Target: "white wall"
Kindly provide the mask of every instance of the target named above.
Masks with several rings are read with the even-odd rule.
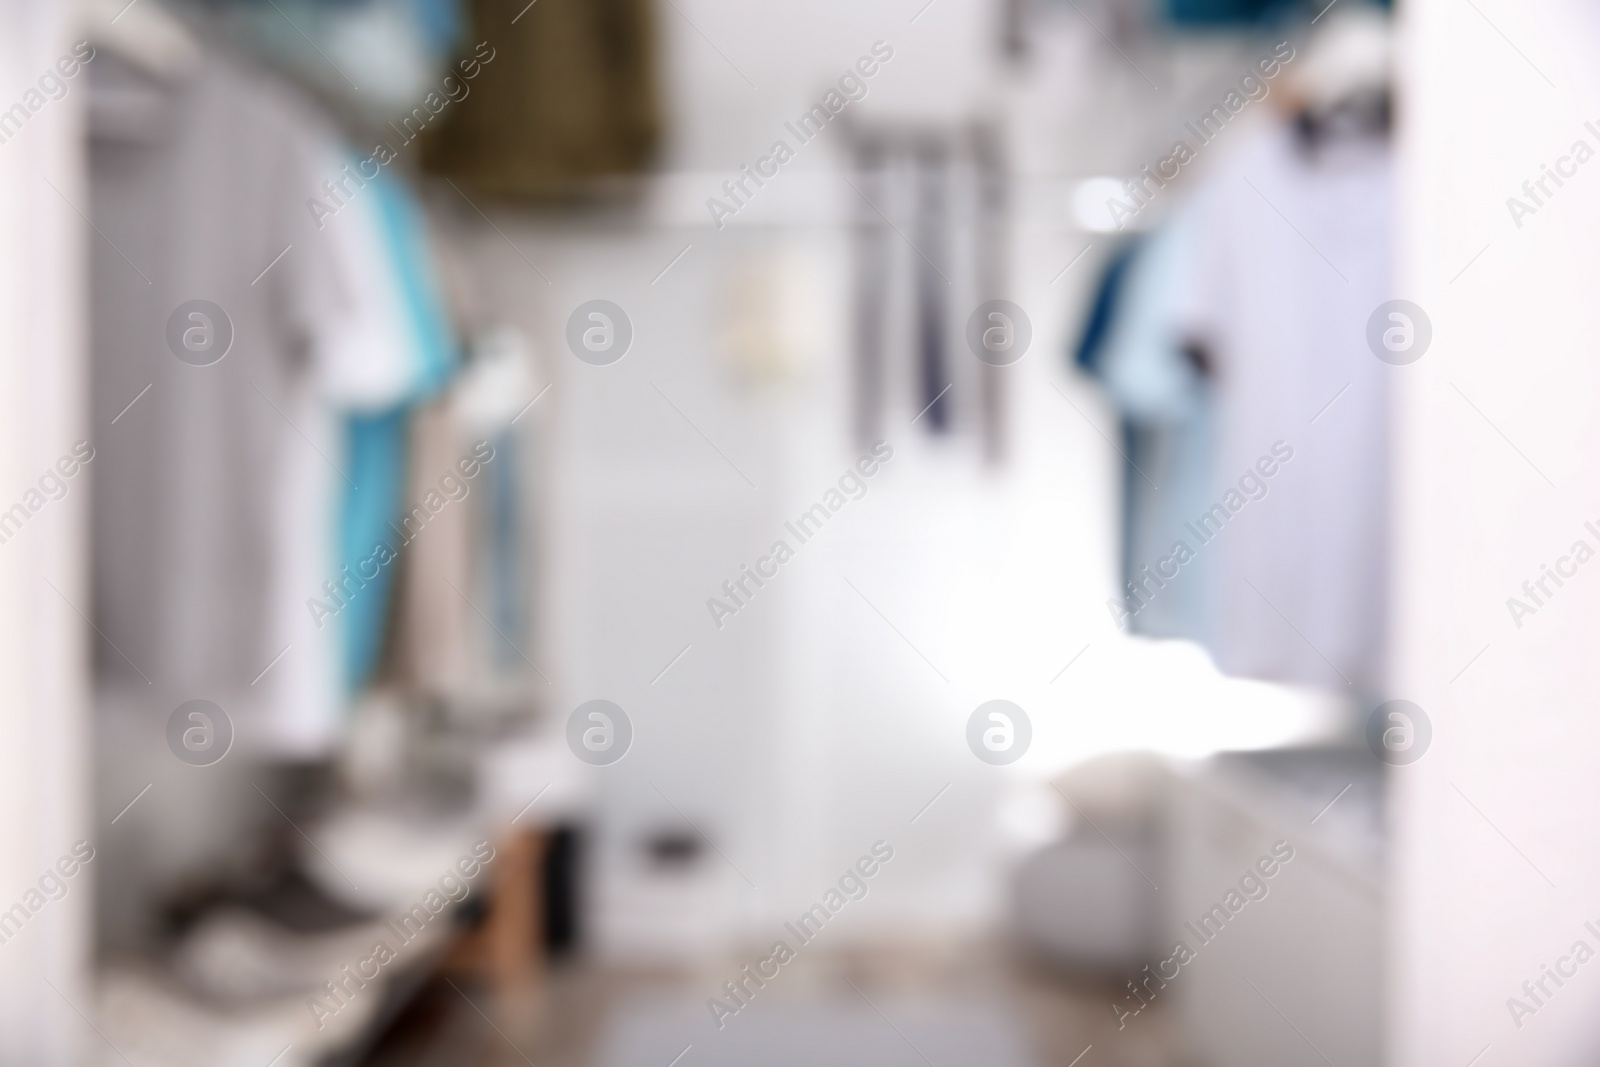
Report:
[[[1600,920],[1600,854],[1593,846],[1600,782],[1593,765],[1600,746],[1600,678],[1593,649],[1600,638],[1600,565],[1583,568],[1536,614],[1515,627],[1505,601],[1580,538],[1600,547],[1582,523],[1600,518],[1600,362],[1594,358],[1600,320],[1600,163],[1591,162],[1518,229],[1505,201],[1580,138],[1600,148],[1582,121],[1600,118],[1600,102],[1588,81],[1600,39],[1562,4],[1419,0],[1409,6],[1404,78],[1403,293],[1429,311],[1435,332],[1432,350],[1400,375],[1405,384],[1398,412],[1400,553],[1397,561],[1399,670],[1394,694],[1419,702],[1435,725],[1433,747],[1419,762],[1395,772],[1396,824],[1389,1052],[1394,1064],[1462,1067],[1489,1046],[1479,1065],[1593,1063],[1600,1052],[1600,963],[1590,962],[1518,1029],[1505,1002],[1580,939],[1600,951],[1584,920]]]
[[[1065,348],[1103,247],[1062,278],[1088,239],[1064,223],[1066,201],[1039,182],[1016,182],[1008,292],[1033,318],[1034,347],[1006,374],[1012,397],[1012,460],[1002,472],[981,468],[975,448],[934,443],[909,422],[921,407],[902,386],[884,423],[897,458],[748,608],[717,631],[703,605],[831,486],[854,457],[848,426],[853,278],[848,239],[858,195],[837,176],[848,165],[839,129],[828,129],[719,232],[703,204],[879,37],[894,45],[858,113],[958,120],[991,112],[1008,122],[1022,167],[1046,178],[1077,149],[1102,153],[1075,166],[1105,166],[1100,134],[1122,151],[1134,116],[1150,125],[1145,87],[1105,100],[1100,74],[1125,71],[1113,52],[1077,71],[1059,57],[1092,52],[1088,25],[1067,21],[1083,48],[1061,48],[1030,90],[994,67],[993,2],[938,0],[913,24],[920,4],[827,2],[778,11],[700,0],[661,6],[673,138],[642,228],[509,230],[555,281],[529,280],[529,297],[548,309],[542,338],[557,380],[548,402],[554,433],[549,670],[556,716],[595,696],[617,700],[635,718],[636,750],[602,774],[602,853],[617,866],[600,880],[602,941],[618,951],[706,952],[719,939],[768,938],[879,837],[899,850],[889,872],[842,924],[955,934],[999,919],[1007,847],[995,816],[1004,791],[1103,750],[1147,744],[1189,754],[1281,735],[1298,715],[1267,695],[1212,685],[1200,656],[1126,640],[1106,613],[1116,563],[1114,422],[1093,387],[1068,372]],[[811,336],[801,366],[759,384],[738,380],[723,337],[743,281],[781,261]],[[732,861],[708,853],[709,886],[634,893],[623,875],[641,833],[678,822],[676,804]],[[578,366],[559,335],[571,308],[596,296],[620,302],[635,322],[635,347],[613,368]],[[963,723],[979,702],[1017,700],[1034,718],[1034,750],[1011,769],[982,765],[965,747]],[[485,246],[509,272],[520,269],[496,234]],[[895,255],[908,274],[917,256],[894,236]],[[659,682],[651,679],[687,644],[693,647]],[[912,817],[948,784],[949,792],[913,826]],[[972,359],[956,336],[951,359]]]
[[[1031,261],[1017,292],[1043,305],[1020,403],[1030,432],[1064,436],[1025,486],[1049,499],[1023,515],[1019,480],[997,486],[975,469],[975,448],[945,459],[917,445],[911,409],[890,413],[896,460],[751,606],[719,631],[711,626],[704,601],[770,546],[856,459],[848,427],[853,276],[847,241],[857,195],[834,175],[848,165],[840,129],[827,130],[724,231],[711,230],[704,202],[741,163],[755,160],[811,104],[878,38],[895,48],[852,115],[912,114],[955,122],[971,117],[994,87],[992,3],[939,0],[913,24],[920,5],[823,3],[779,11],[703,0],[661,6],[672,136],[646,235],[601,239],[588,233],[558,251],[552,326],[578,301],[600,295],[623,303],[638,329],[634,350],[615,368],[562,367],[553,396],[567,462],[556,464],[558,593],[552,613],[556,713],[594,695],[617,699],[635,716],[637,750],[603,775],[606,851],[621,865],[643,831],[676,822],[677,804],[760,889],[754,891],[715,853],[706,858],[719,883],[697,897],[703,922],[675,895],[668,924],[619,880],[602,879],[602,938],[622,951],[645,951],[652,935],[707,950],[717,938],[771,938],[778,919],[801,911],[878,837],[898,848],[892,880],[875,885],[872,903],[851,912],[891,926],[961,925],[994,911],[992,796],[1006,772],[980,765],[964,748],[962,725],[976,703],[1004,693],[1020,659],[1041,686],[1081,647],[1086,614],[1099,624],[1112,555],[1108,511],[1112,466],[1100,439],[1045,383],[1066,382],[1057,338],[1068,286],[1043,292],[1067,258],[1050,234],[1047,267]],[[742,276],[770,268],[802,299],[804,364],[766,383],[739,382],[722,340]],[[943,682],[845,582],[848,577],[949,673]],[[758,487],[752,490],[659,396],[659,386]],[[993,615],[1019,631],[973,646],[973,629]],[[948,782],[951,795],[914,827],[910,820]],[[655,284],[651,278],[691,241],[694,249]],[[658,684],[651,678],[688,643],[694,646]],[[1079,612],[1060,608],[1075,583]]]

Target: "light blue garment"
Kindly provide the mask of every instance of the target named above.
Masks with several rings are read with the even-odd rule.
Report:
[[[1191,225],[1180,212],[1141,243],[1123,277],[1098,367],[1104,387],[1124,418],[1124,445],[1127,455],[1123,579],[1139,588],[1127,597],[1130,630],[1153,637],[1183,637],[1205,642],[1214,566],[1185,523],[1207,509],[1213,446],[1213,416],[1208,384],[1185,353],[1178,321],[1180,297],[1193,263]],[[1195,556],[1180,566],[1169,562],[1165,578],[1158,567],[1181,541]]]
[[[405,484],[405,459],[409,407],[400,406],[378,414],[350,413],[344,417],[345,458],[348,474],[355,487],[346,486],[340,508],[337,560],[356,574],[361,563],[370,559],[379,542],[398,548],[388,526],[400,510]],[[382,651],[394,564],[380,567],[363,589],[362,595],[352,598],[338,616],[344,627],[342,674],[348,692],[356,692],[370,677]]]
[[[1192,232],[1181,211],[1143,241],[1126,269],[1100,361],[1100,375],[1113,402],[1128,419],[1142,425],[1179,423],[1189,420],[1204,402],[1202,378],[1182,350],[1183,341],[1177,320],[1186,271],[1193,268]]]
[[[400,403],[382,412],[350,412],[345,415],[345,443],[348,479],[340,507],[337,562],[355,569],[382,542],[397,553],[400,546],[390,527],[404,509],[409,415],[413,405],[439,391],[457,366],[457,344],[449,328],[435,275],[421,212],[402,181],[382,171],[354,202],[375,213],[384,245],[372,266],[390,272],[407,320],[404,331],[410,343],[405,357],[412,371],[410,386]],[[344,626],[343,675],[350,693],[369,681],[381,655],[389,609],[394,564],[383,567],[339,615]]]
[[[412,402],[433,394],[449,377],[458,363],[458,345],[449,327],[427,237],[424,218],[408,187],[381,168],[377,178],[369,182],[366,192],[370,193],[378,214],[389,265],[396,278],[410,319],[409,326],[415,342],[411,357],[417,373]]]

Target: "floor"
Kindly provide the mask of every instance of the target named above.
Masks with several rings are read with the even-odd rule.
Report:
[[[729,1020],[729,1028],[753,1023],[759,1006],[772,1018],[830,1019],[819,1025],[844,1032],[881,1017],[884,1027],[871,1036],[897,1050],[899,1057],[874,1055],[871,1062],[929,1063],[935,1067],[953,1067],[957,1043],[923,1036],[912,1021],[918,1016],[952,1016],[946,1005],[981,1008],[986,1017],[1009,1020],[1024,1063],[1045,1067],[1174,1067],[1180,1063],[1170,1018],[1156,1005],[1119,1031],[1110,1005],[1116,994],[1111,985],[1052,973],[991,946],[971,946],[938,954],[915,950],[844,954],[795,960],[762,992],[748,1019]],[[575,959],[552,966],[543,989],[496,1004],[486,988],[443,977],[428,984],[365,1063],[365,1067],[514,1067],[620,1067],[641,1061],[621,1051],[644,1022],[668,1006],[699,1034],[716,1034],[699,1014],[726,975],[714,968],[695,973],[626,971]],[[727,1062],[703,1036],[701,1052],[686,1049],[674,1066]],[[654,1067],[668,1067],[669,1050]]]

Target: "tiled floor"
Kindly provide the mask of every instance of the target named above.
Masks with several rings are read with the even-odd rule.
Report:
[[[1155,1006],[1119,1032],[1110,1004],[1117,994],[1109,984],[1068,978],[1019,961],[994,947],[973,946],[943,953],[892,951],[824,955],[798,960],[761,994],[764,1004],[821,1011],[863,998],[869,1006],[962,1003],[993,1005],[1018,1025],[1020,1039],[1040,1067],[1173,1067],[1179,1064],[1171,1019]],[[439,979],[428,986],[367,1062],[367,1067],[507,1067],[528,1063],[542,1067],[595,1067],[609,1027],[642,1003],[682,1002],[690,1012],[718,989],[725,974],[714,968],[702,973],[621,971],[578,960],[553,966],[542,990],[498,1005],[487,988]],[[940,1048],[915,1049],[919,1057],[941,1067]],[[692,1051],[679,1067],[694,1067]]]

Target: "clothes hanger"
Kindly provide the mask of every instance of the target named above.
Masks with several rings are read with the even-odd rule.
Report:
[[[1386,136],[1391,117],[1393,43],[1389,18],[1371,7],[1356,7],[1337,14],[1310,43],[1305,57],[1293,72],[1290,95],[1291,118],[1302,145],[1311,151],[1334,139],[1351,136]]]

